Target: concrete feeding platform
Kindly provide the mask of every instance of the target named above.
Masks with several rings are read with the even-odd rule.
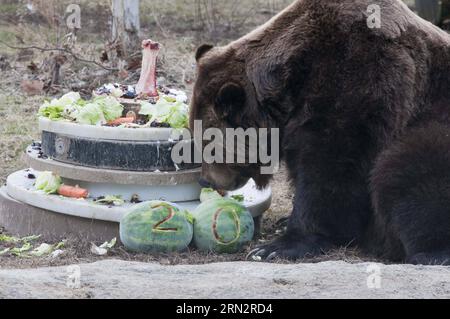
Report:
[[[10,175],[7,180],[7,187],[0,190],[0,224],[6,228],[11,233],[23,236],[31,234],[41,234],[47,237],[51,236],[60,238],[72,235],[76,236],[81,235],[86,238],[100,241],[119,236],[118,231],[118,224],[121,219],[135,204],[127,202],[121,207],[111,207],[96,204],[92,199],[80,200],[68,198],[56,195],[48,195],[40,191],[36,191],[33,184],[35,180],[28,178],[29,173],[38,173],[31,170],[22,170]],[[245,200],[243,204],[252,214],[255,219],[257,232],[262,214],[270,207],[271,199],[271,192],[270,188],[261,191],[257,190],[254,182],[250,181],[246,186],[239,190],[230,193],[226,196],[244,195]],[[192,212],[200,203],[199,201],[187,201],[175,203],[179,206]]]
[[[62,214],[25,204],[10,197],[6,191],[6,186],[0,189],[0,224],[7,229],[9,233],[20,236],[25,236],[37,234],[41,235],[43,240],[51,240],[68,238],[72,236],[76,238],[82,238],[89,241],[100,241],[98,242],[108,241],[115,237],[119,239],[119,224],[116,222],[85,218]]]
[[[165,172],[156,171],[152,172],[129,171],[121,170],[113,170],[85,167],[61,162],[48,158],[39,158],[39,152],[29,147],[24,158],[25,162],[34,169],[40,171],[50,171],[62,177],[74,180],[84,181],[94,183],[107,183],[123,185],[173,185],[197,183],[201,173],[201,169],[199,168],[188,170]]]
[[[195,149],[193,140],[171,141],[136,141],[108,140],[96,138],[87,138],[44,131],[42,133],[42,150],[45,155],[59,161],[71,164],[90,167],[94,167],[100,169],[111,169],[133,171],[175,171],[195,168],[201,165],[194,163]],[[172,152],[180,149],[184,150],[189,149],[189,153],[190,159],[186,162],[175,163],[173,159]]]
[[[7,180],[7,194],[13,198],[27,204],[62,214],[74,216],[83,218],[101,220],[106,221],[119,222],[125,214],[134,204],[127,202],[122,206],[114,207],[96,204],[92,198],[85,199],[76,199],[68,198],[57,195],[48,195],[40,191],[36,191],[34,185],[35,180],[27,177],[29,173],[37,175],[39,172],[25,170],[12,173]],[[177,202],[180,207],[190,210],[194,209],[198,205],[199,201]],[[113,195],[111,194],[102,194],[105,195]]]
[[[157,199],[175,202],[195,201],[199,199],[201,188],[198,183],[185,184],[169,185],[123,185],[111,183],[94,183],[63,178],[63,183],[67,185],[77,185],[82,188],[90,190],[89,191],[90,196],[95,198],[106,195],[116,195],[121,196],[124,200],[129,200],[133,197],[137,196],[142,201],[147,201]]]

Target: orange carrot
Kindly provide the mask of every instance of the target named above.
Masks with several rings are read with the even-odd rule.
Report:
[[[87,198],[89,193],[88,194],[88,190],[78,187],[79,186],[74,187],[65,185],[61,185],[59,189],[58,190],[58,194],[66,197],[79,199],[82,198]]]
[[[124,118],[119,118],[108,122],[108,125],[113,126],[120,126],[118,125],[133,123],[135,121],[135,117],[122,117]]]

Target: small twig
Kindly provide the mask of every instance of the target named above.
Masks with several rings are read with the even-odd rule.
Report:
[[[168,36],[166,32],[162,26],[156,13],[155,9],[153,5],[151,5],[151,9],[152,15],[157,25],[161,31],[163,36],[166,38],[168,38]]]
[[[41,52],[56,51],[63,52],[69,54],[75,59],[82,62],[86,63],[90,63],[109,71],[118,71],[118,69],[114,68],[109,68],[93,60],[89,60],[82,58],[77,55],[72,51],[68,49],[60,48],[46,48],[33,45],[34,46],[20,46],[22,47],[15,46],[8,44],[3,41],[0,40],[0,44],[2,44],[9,48],[17,50],[27,50],[29,49],[43,51]]]

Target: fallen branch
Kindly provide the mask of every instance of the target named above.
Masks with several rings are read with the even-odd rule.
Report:
[[[44,52],[52,51],[56,51],[65,53],[69,54],[75,59],[81,62],[94,64],[95,65],[106,70],[111,71],[118,71],[118,69],[116,68],[109,68],[93,60],[88,60],[81,57],[80,57],[72,51],[68,49],[62,48],[48,48],[36,46],[35,45],[31,46],[14,46],[4,42],[0,40],[0,44],[2,44],[7,47],[11,49],[20,50],[38,50]]]

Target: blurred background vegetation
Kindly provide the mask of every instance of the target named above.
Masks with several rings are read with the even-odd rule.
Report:
[[[21,157],[24,149],[34,139],[39,138],[36,122],[36,113],[43,100],[73,90],[79,91],[87,97],[95,87],[107,82],[136,83],[139,76],[141,55],[138,40],[135,48],[127,48],[133,53],[126,55],[119,52],[117,44],[111,37],[112,17],[110,0],[89,1],[85,0],[0,0],[0,119],[0,183],[4,182],[9,173],[24,167]],[[197,46],[205,42],[223,44],[244,34],[267,20],[291,2],[287,0],[141,0],[139,5],[140,13],[140,37],[159,41],[163,47],[159,60],[158,83],[174,86],[190,92],[195,76],[195,64],[193,53]],[[81,29],[69,30],[66,21],[70,13],[66,13],[68,4],[78,4],[81,9]],[[35,45],[41,49],[29,48]]]
[[[0,183],[11,172],[23,166],[20,157],[26,145],[33,139],[38,137],[35,118],[38,107],[44,99],[73,90],[88,96],[93,89],[106,82],[136,83],[139,76],[140,66],[140,57],[139,41],[135,41],[136,46],[127,48],[128,53],[121,52],[116,39],[111,39],[112,16],[110,3],[117,0],[0,0],[0,118]],[[293,0],[139,0],[140,37],[159,41],[163,47],[159,61],[158,80],[160,84],[171,85],[190,92],[195,78],[195,62],[192,55],[196,47],[202,43],[224,44],[243,35],[266,21],[289,4]],[[445,28],[450,25],[450,0],[404,0],[413,8]],[[67,26],[66,20],[69,15],[66,11],[68,4],[78,4],[81,9],[81,29],[70,30]]]

